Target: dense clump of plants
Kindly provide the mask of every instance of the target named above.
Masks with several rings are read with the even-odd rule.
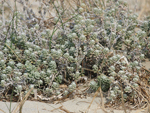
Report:
[[[122,0],[106,0],[105,2],[93,1],[92,4],[82,3],[68,16],[64,9],[51,2],[52,6],[56,9],[57,16],[53,18],[54,28],[51,30],[45,26],[44,16],[41,16],[41,20],[39,21],[32,11],[31,11],[26,7],[26,13],[15,11],[11,17],[3,25],[3,21],[0,22],[0,46],[0,85],[3,89],[2,94],[10,87],[14,87],[14,91],[18,96],[21,92],[25,92],[33,87],[39,90],[46,96],[58,95],[62,93],[65,95],[75,91],[78,83],[76,82],[83,76],[87,76],[90,81],[89,86],[91,90],[96,91],[100,86],[103,92],[108,92],[108,99],[112,104],[119,100],[120,103],[122,98],[128,103],[143,105],[143,103],[138,101],[143,99],[143,90],[147,92],[150,90],[143,84],[148,83],[141,80],[142,77],[148,75],[143,69],[141,62],[145,57],[146,51],[150,49],[149,36],[145,27],[149,24],[146,22],[142,23],[137,20],[137,15],[128,10],[127,3]],[[62,90],[58,85],[67,84],[67,88]],[[63,17],[69,16],[67,22]]]

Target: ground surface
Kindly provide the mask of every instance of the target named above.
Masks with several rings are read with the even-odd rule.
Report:
[[[71,100],[69,100],[60,104],[55,104],[47,103],[32,101],[26,101],[23,107],[22,113],[66,113],[85,113],[85,112],[90,104],[91,100],[92,102],[92,97],[89,97],[85,99],[76,98]],[[104,113],[104,111],[99,107],[98,103],[100,103],[100,97],[97,97],[94,101],[89,110],[88,113]],[[4,112],[9,113],[9,111],[6,105],[6,103],[9,107],[10,105],[10,103],[8,102],[0,102],[0,110],[1,108]],[[107,109],[109,113],[124,113],[124,111],[122,110],[114,110],[112,111]],[[12,111],[13,109],[13,108],[17,106],[18,103],[14,102],[12,104]],[[135,111],[131,111],[130,113],[143,113],[142,111],[140,112]],[[66,112],[64,111],[59,109],[59,107],[61,107],[62,105],[62,109],[66,109],[67,111]],[[1,110],[0,113],[3,113]],[[130,112],[128,110],[127,113],[128,113]],[[68,112],[67,112],[68,111],[70,111]]]

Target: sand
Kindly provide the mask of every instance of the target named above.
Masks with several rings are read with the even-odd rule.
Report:
[[[57,104],[48,103],[33,101],[26,101],[23,107],[22,112],[23,113],[68,113],[62,110],[56,108],[58,108],[62,106],[62,107],[65,111],[65,108],[68,112],[73,113],[85,113],[85,112],[88,113],[105,113],[100,107],[99,105],[100,101],[100,97],[96,97],[96,98],[92,104],[90,108],[87,112],[86,111],[91,102],[93,97],[86,97],[88,98],[80,99],[82,98],[77,98],[69,100],[68,101]],[[4,102],[0,101],[0,109],[7,113],[9,113],[9,110],[7,109],[10,108],[10,102]],[[115,110],[111,111],[111,110],[107,108],[108,113],[124,113],[124,111],[122,110]],[[19,104],[16,102],[12,102],[11,105],[11,110],[12,110]],[[127,113],[139,113],[136,111],[127,111]],[[3,113],[1,110],[0,113]],[[138,112],[141,113],[143,112]],[[8,108],[7,107],[8,105]]]

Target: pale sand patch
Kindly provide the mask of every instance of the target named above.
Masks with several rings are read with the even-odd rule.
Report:
[[[143,66],[145,66],[145,68],[149,70],[150,68],[150,60],[149,59],[145,59],[145,62],[142,63]]]
[[[60,104],[56,104],[46,103],[34,101],[26,101],[23,107],[22,113],[67,113],[59,109],[54,109],[56,108],[60,108],[58,107],[63,106],[61,107],[67,110],[71,113],[85,113],[85,112],[90,104],[91,100],[92,102],[92,97],[88,97],[85,99],[77,98],[70,100],[67,101]],[[88,113],[104,113],[104,111],[99,107],[98,103],[100,103],[100,97],[96,97],[89,110]],[[6,106],[7,103],[8,106],[9,108],[10,102],[6,102],[6,105],[5,102],[0,102],[0,109],[1,109],[7,113],[9,112]],[[112,110],[115,112],[113,112],[109,109],[108,111],[108,109],[106,110],[110,113],[123,113],[125,112],[122,110]],[[12,110],[16,105],[17,107],[17,103],[16,102],[12,102]],[[136,111],[131,111],[130,113],[136,113]],[[129,112],[128,110],[127,113],[129,113]],[[0,113],[2,113],[1,110]],[[143,112],[138,112],[141,113]]]

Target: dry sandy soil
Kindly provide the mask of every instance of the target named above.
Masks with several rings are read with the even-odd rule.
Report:
[[[47,103],[32,101],[26,101],[23,107],[22,113],[86,113],[84,112],[89,113],[107,113],[105,112],[101,109],[99,105],[100,101],[100,97],[96,97],[89,110],[87,112],[88,105],[89,107],[91,100],[92,102],[92,97],[87,97],[86,99],[74,98],[76,99],[69,100],[60,104],[55,104]],[[0,110],[1,108],[4,112],[8,113],[9,111],[6,105],[10,106],[10,103],[8,102],[0,102]],[[122,110],[115,110],[109,109],[107,108],[108,113],[124,113],[124,111]],[[140,112],[138,111],[140,110],[135,110],[131,111],[127,110],[127,113],[140,113],[144,113],[141,109]],[[12,110],[16,107],[18,103],[14,102],[13,102],[11,106]],[[3,113],[1,110],[0,113]]]

